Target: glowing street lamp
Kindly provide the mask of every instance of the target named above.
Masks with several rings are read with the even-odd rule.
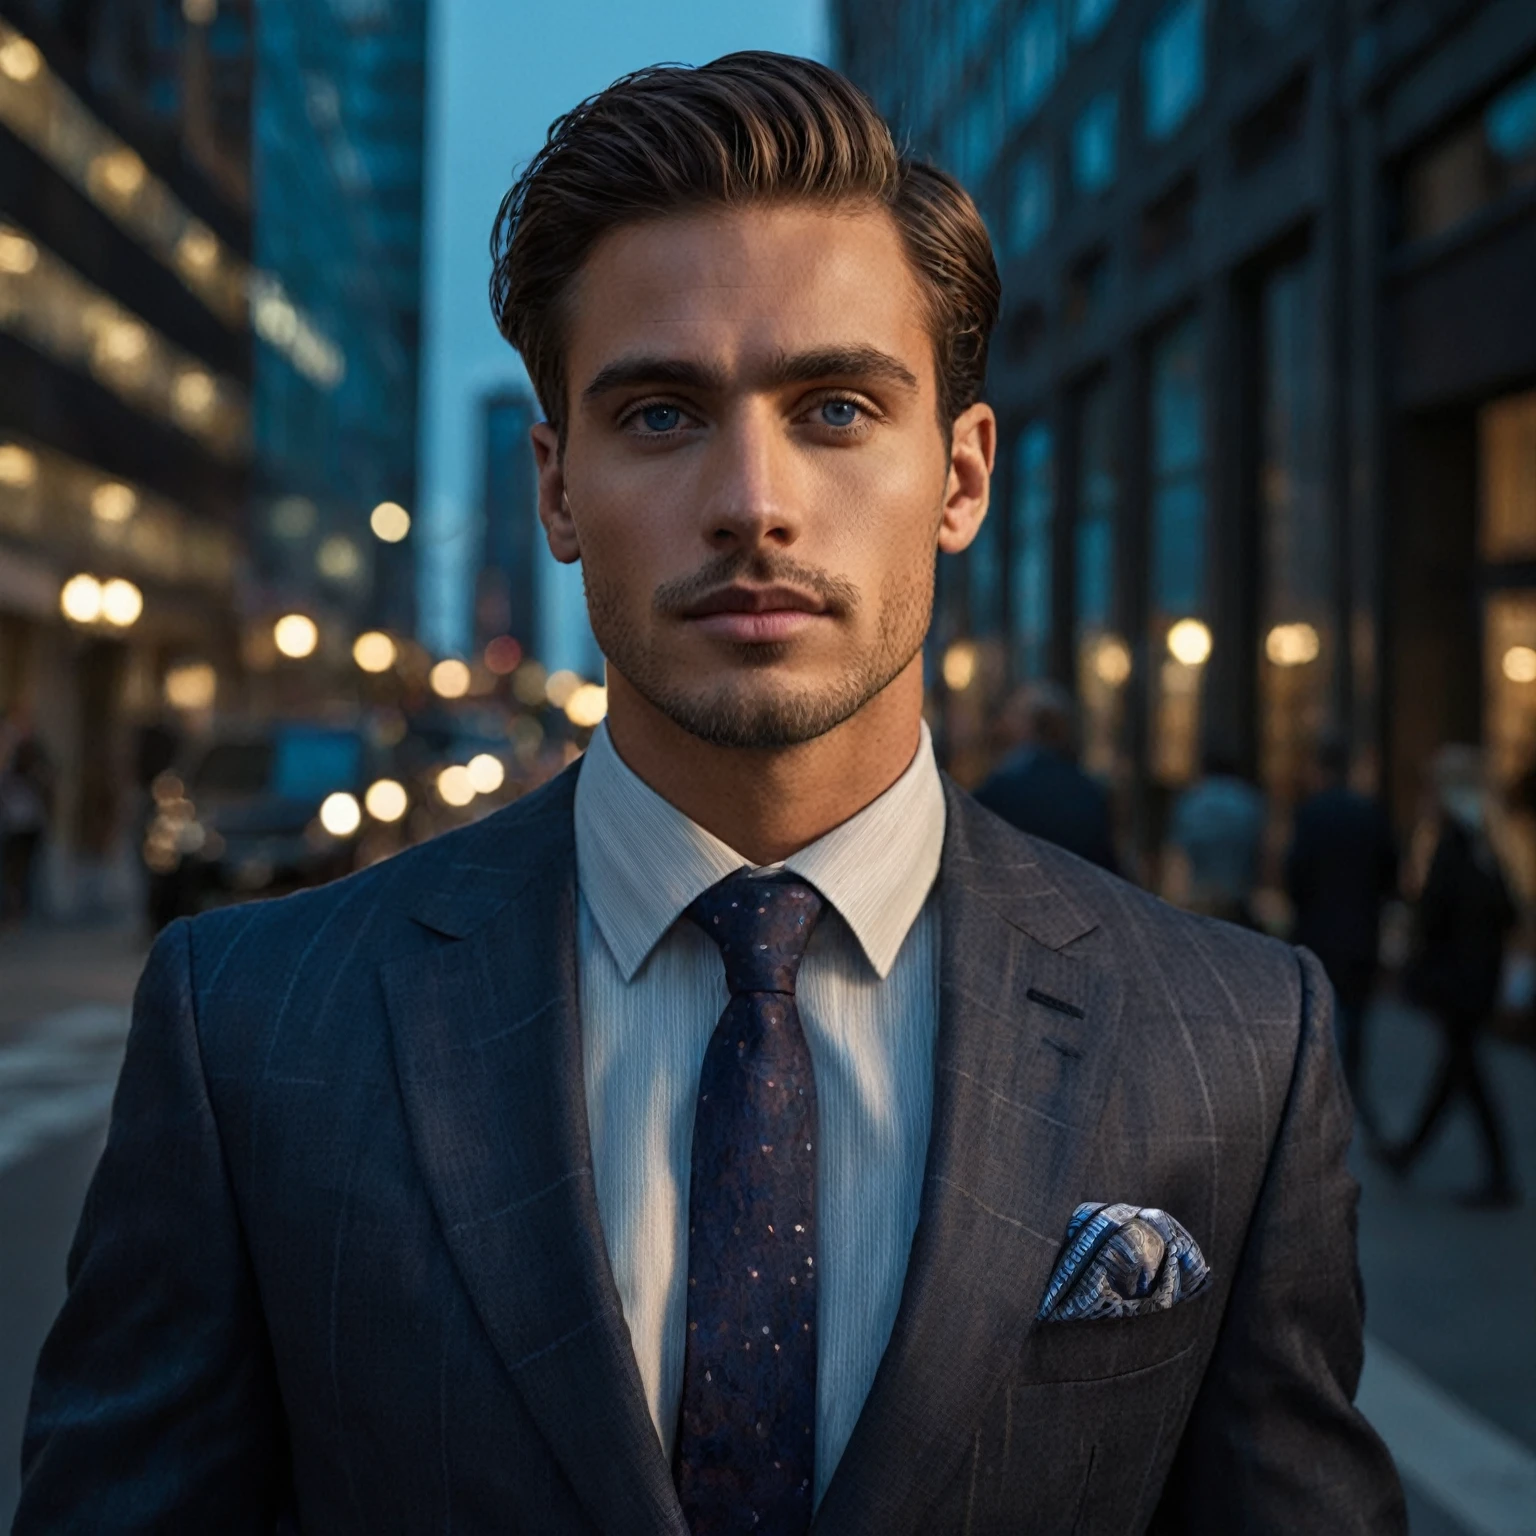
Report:
[[[461,699],[469,690],[471,679],[470,669],[462,660],[455,658],[444,658],[431,669],[429,680],[432,690],[444,699]]]
[[[505,768],[499,758],[489,753],[481,753],[473,757],[467,765],[466,770],[470,783],[477,794],[490,794],[500,788],[505,778]]]
[[[375,506],[370,516],[370,527],[376,538],[385,543],[399,543],[407,537],[411,526],[411,517],[404,507],[394,501],[384,501]]]
[[[1184,618],[1173,624],[1167,634],[1167,648],[1174,660],[1187,667],[1197,667],[1207,662],[1213,647],[1212,635],[1208,626],[1198,619]]]
[[[398,647],[392,637],[381,631],[368,631],[359,635],[353,644],[353,657],[359,668],[365,672],[377,674],[388,671],[394,664],[398,655]]]
[[[122,578],[114,578],[106,582],[101,588],[100,608],[102,617],[107,623],[120,628],[130,627],[137,621],[143,610],[144,605],[142,593],[134,583]]]
[[[328,795],[322,803],[319,813],[320,822],[325,831],[337,838],[348,837],[358,830],[362,818],[361,809],[355,796],[350,793],[338,791]]]
[[[373,782],[366,792],[364,803],[368,814],[381,823],[392,823],[398,821],[405,813],[408,807],[408,795],[404,787],[397,781],[385,778]]]
[[[306,658],[314,653],[318,644],[318,628],[314,621],[306,615],[298,613],[289,613],[276,621],[273,631],[273,640],[279,652],[285,657],[296,660]]]
[[[60,593],[60,607],[64,617],[72,622],[83,625],[96,623],[102,617],[103,591],[101,583],[93,576],[86,573],[79,573],[64,583]]]

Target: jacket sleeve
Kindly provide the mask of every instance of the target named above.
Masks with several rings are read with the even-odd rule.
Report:
[[[1300,950],[1302,993],[1300,1042],[1288,1097],[1217,1340],[1151,1529],[1172,1536],[1292,1536],[1299,1532],[1326,1532],[1336,1536],[1402,1536],[1407,1516],[1394,1465],[1383,1443],[1353,1405],[1363,1359],[1362,1296],[1356,1253],[1357,1185],[1345,1165],[1352,1115],[1332,1039],[1332,997],[1320,963]]]
[[[178,922],[157,941],[140,983],[105,1149],[92,1181],[68,1262],[68,1296],[41,1353],[24,1437],[21,1495],[12,1536],[217,1533],[271,1533],[288,1485],[282,1419],[266,1333],[203,1073],[196,1027],[188,926]]]

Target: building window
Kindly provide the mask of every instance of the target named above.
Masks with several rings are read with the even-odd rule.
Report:
[[[1485,561],[1536,561],[1536,390],[1492,402],[1479,412],[1482,506],[1479,553]]]
[[[1060,63],[1061,43],[1056,0],[1028,0],[1015,23],[1009,43],[1007,108],[1010,121],[1019,122],[1031,115],[1044,99],[1056,79]]]
[[[1094,40],[1100,34],[1115,8],[1117,0],[1070,0],[1070,32],[1073,43],[1084,45]]]
[[[1259,672],[1260,727],[1259,774],[1278,809],[1294,804],[1327,718],[1336,645],[1334,622],[1334,550],[1320,464],[1315,297],[1310,260],[1303,259],[1274,271],[1263,284],[1259,298],[1259,509],[1261,565]]]
[[[1071,162],[1074,188],[1080,195],[1091,196],[1104,192],[1112,186],[1117,176],[1118,98],[1114,92],[1104,92],[1095,96],[1082,111],[1073,128],[1071,143]]]
[[[1146,266],[1155,265],[1172,252],[1186,245],[1193,236],[1198,190],[1196,179],[1191,175],[1183,178],[1144,210],[1140,221],[1139,238],[1141,259]]]
[[[1122,728],[1125,691],[1132,669],[1131,650],[1116,628],[1116,566],[1121,484],[1114,388],[1109,378],[1100,378],[1079,399],[1075,493],[1076,523],[1074,539],[1075,623],[1074,646],[1082,721],[1083,765],[1091,772],[1107,777],[1117,765]]]
[[[1166,785],[1181,785],[1194,777],[1198,764],[1201,687],[1213,640],[1206,618],[1206,453],[1202,375],[1202,330],[1198,316],[1190,316],[1165,333],[1152,350],[1150,377],[1150,474],[1151,600],[1150,604],[1151,768],[1154,777]]]
[[[1102,309],[1109,287],[1109,256],[1106,247],[1098,246],[1079,256],[1068,269],[1064,289],[1064,317],[1069,325],[1076,326],[1086,323]]]
[[[1017,675],[1025,679],[1043,677],[1048,672],[1052,616],[1052,531],[1054,504],[1053,445],[1051,428],[1042,420],[1029,424],[1016,440],[1011,592]]]
[[[1302,138],[1305,128],[1310,88],[1309,76],[1304,69],[1239,122],[1232,134],[1233,161],[1237,170],[1246,174],[1271,161]]]
[[[1035,247],[1050,227],[1053,214],[1053,203],[1050,169],[1044,155],[1037,151],[1029,151],[1019,157],[1014,169],[1008,226],[1010,250],[1015,254],[1024,254]]]
[[[1536,73],[1535,69],[1496,96],[1476,119],[1462,124],[1424,149],[1409,163],[1404,178],[1404,231],[1409,240],[1426,239],[1441,234],[1519,187],[1536,184]]]
[[[1145,133],[1157,141],[1171,136],[1186,120],[1203,97],[1205,85],[1205,0],[1178,0],[1160,18],[1145,42],[1142,55],[1142,86]]]

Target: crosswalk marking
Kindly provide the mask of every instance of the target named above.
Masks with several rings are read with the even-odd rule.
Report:
[[[129,1009],[104,1005],[81,1005],[37,1021],[21,1039],[0,1049],[0,1173],[28,1158],[48,1142],[82,1131],[106,1120],[129,1026]]]

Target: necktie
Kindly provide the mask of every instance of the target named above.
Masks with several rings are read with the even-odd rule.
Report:
[[[815,1184],[816,1098],[812,1066],[795,999],[795,974],[823,904],[813,888],[783,877],[753,878],[741,872],[717,884],[695,901],[686,914],[719,944],[731,997],[705,1053],[695,1122],[690,1185],[686,1346],[675,1472],[682,1506],[694,1536],[723,1536],[749,1531],[765,1536],[804,1536],[813,1508],[816,1387]]]

